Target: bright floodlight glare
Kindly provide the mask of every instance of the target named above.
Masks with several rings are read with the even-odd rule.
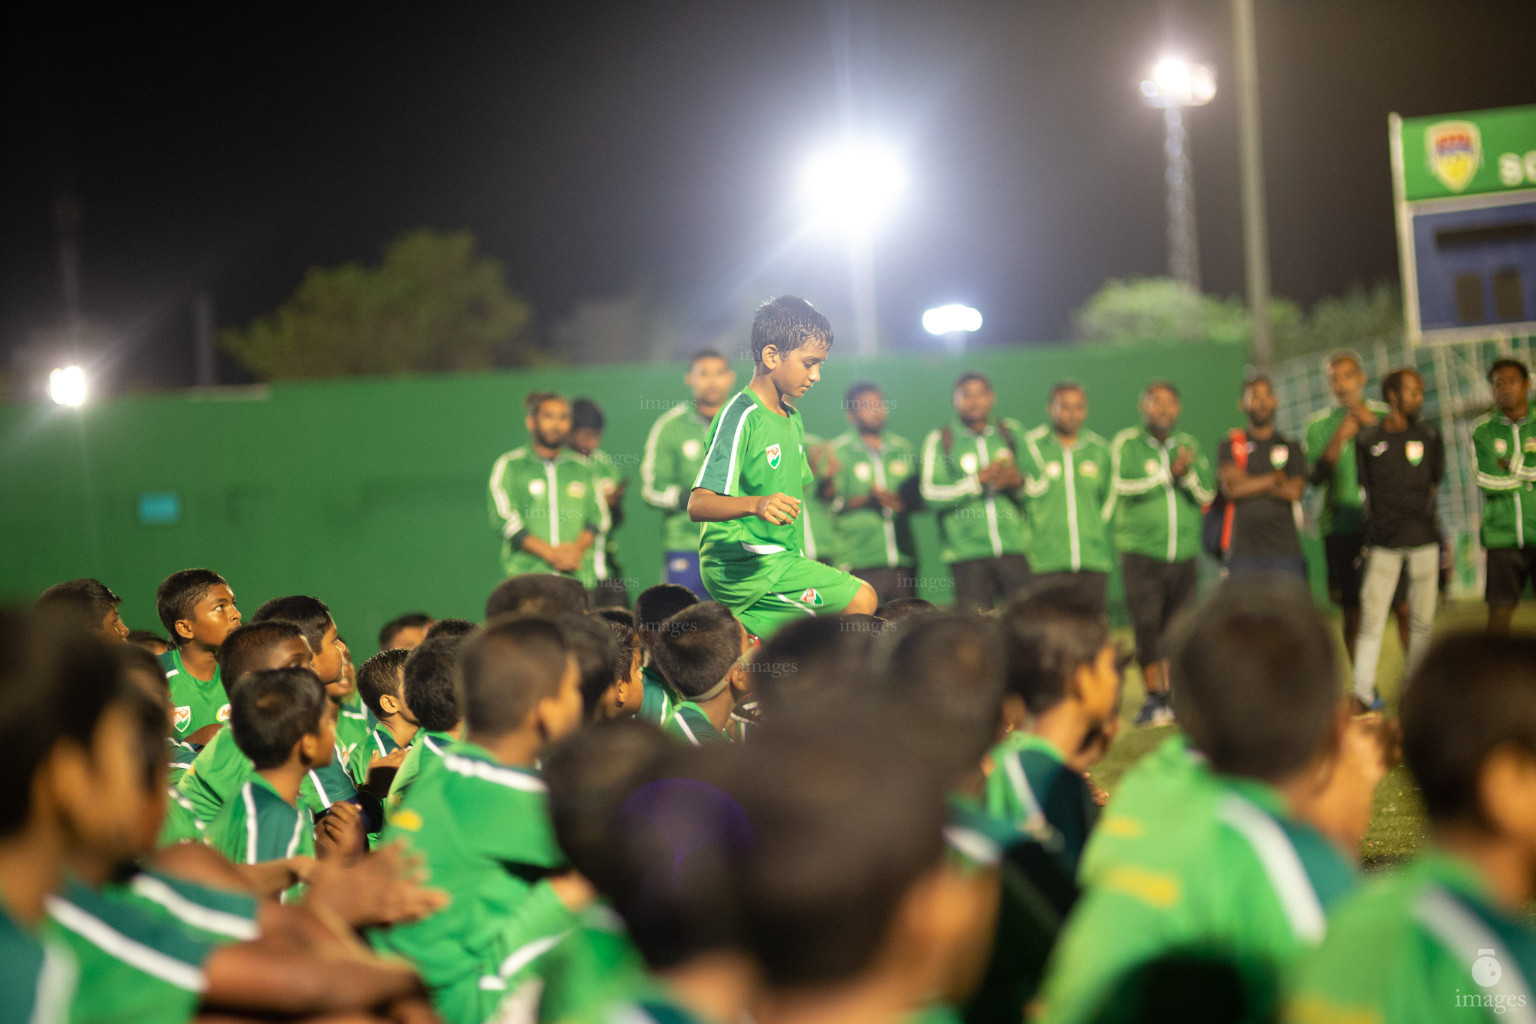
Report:
[[[925,330],[934,335],[944,335],[961,332],[975,332],[981,327],[982,319],[980,312],[973,308],[958,304],[952,304],[927,310],[922,317],[922,324]]]
[[[906,189],[907,175],[899,157],[891,150],[873,143],[855,143],[832,148],[815,155],[805,165],[802,178],[804,193],[817,218],[853,227],[869,228],[881,220]]]
[[[87,398],[87,384],[84,370],[79,366],[73,365],[52,370],[49,377],[49,393],[51,400],[60,405],[71,407],[81,407]]]
[[[1168,57],[1157,62],[1152,69],[1151,78],[1141,83],[1141,92],[1153,106],[1180,107],[1204,105],[1213,99],[1216,91],[1213,71],[1209,66],[1189,62],[1180,58]]]

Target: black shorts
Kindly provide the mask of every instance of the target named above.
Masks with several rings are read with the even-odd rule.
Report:
[[[1179,612],[1194,603],[1197,594],[1198,574],[1196,558],[1170,563],[1151,557],[1128,552],[1121,555],[1126,601],[1134,629],[1137,660],[1142,665],[1151,665],[1166,656],[1162,641],[1168,626]]]
[[[1528,585],[1536,579],[1536,548],[1504,548],[1487,550],[1486,555],[1486,576],[1485,599],[1490,606],[1517,606]]]
[[[1330,600],[1343,609],[1356,610],[1360,609],[1360,594],[1364,576],[1364,538],[1362,534],[1336,534],[1323,537]],[[1399,578],[1392,602],[1395,606],[1407,603],[1407,567],[1405,563]]]

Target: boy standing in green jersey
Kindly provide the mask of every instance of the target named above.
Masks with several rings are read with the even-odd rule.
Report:
[[[572,428],[566,443],[587,465],[596,488],[599,517],[598,532],[593,545],[595,587],[594,606],[629,607],[628,591],[623,571],[618,562],[615,533],[624,521],[622,500],[628,482],[610,454],[600,448],[605,424],[605,417],[600,407],[592,399],[581,397],[572,402]]]
[[[640,595],[635,605],[636,637],[643,654],[642,682],[644,690],[641,708],[637,715],[639,719],[661,728],[670,720],[682,699],[663,675],[655,660],[655,649],[662,623],[676,613],[699,603],[699,597],[685,586],[674,583],[663,583],[646,589]]]
[[[731,609],[751,634],[767,637],[782,624],[807,616],[842,613],[872,614],[878,600],[868,583],[806,557],[803,546],[803,524],[798,524],[805,488],[814,478],[805,456],[802,418],[794,403],[818,381],[833,340],[831,324],[804,299],[783,295],[760,306],[754,317],[751,345],[756,369],[751,383],[717,414],[706,456],[687,505],[691,520],[704,524],[699,545],[701,573],[709,595]]]
[[[409,653],[402,669],[401,716],[416,728],[416,732],[391,784],[386,803],[386,813],[391,816],[402,803],[408,791],[418,778],[436,769],[448,747],[462,735],[463,718],[454,680],[454,666],[463,637],[431,637]]]
[[[381,766],[398,769],[398,763],[388,765],[387,760],[411,745],[417,733],[417,727],[405,719],[403,712],[403,667],[410,653],[409,649],[391,648],[380,652],[364,662],[358,673],[357,688],[359,694],[378,722],[367,740],[354,751],[349,765],[354,782],[359,785],[367,782],[370,772]]]
[[[1175,384],[1159,380],[1147,384],[1139,401],[1144,424],[1118,432],[1111,446],[1113,492],[1105,516],[1114,523],[1115,546],[1120,550],[1127,605],[1135,632],[1136,652],[1147,695],[1135,722],[1140,725],[1163,725],[1173,721],[1163,637],[1176,615],[1196,599],[1203,508],[1215,498],[1215,478],[1211,464],[1192,435],[1176,429],[1182,402]]]
[[[1212,780],[1209,795],[1163,808],[1157,820],[1145,819],[1146,836],[1095,877],[1073,911],[1052,956],[1042,993],[1042,1022],[1093,1021],[1157,975],[1161,963],[1192,951],[1212,953],[1235,977],[1254,1019],[1270,1018],[1302,955],[1324,939],[1329,907],[1354,886],[1353,868],[1331,841],[1303,818],[1340,770],[1339,743],[1343,718],[1332,632],[1301,585],[1267,581],[1234,581],[1190,616],[1173,643],[1174,700],[1190,743],[1208,757]]]
[[[1102,615],[1105,605],[1108,575],[1113,563],[1105,516],[1112,494],[1111,461],[1108,443],[1101,435],[1082,429],[1088,413],[1087,393],[1082,385],[1071,381],[1053,385],[1047,407],[1049,422],[1025,433],[1025,451],[1021,458],[1030,528],[1029,563],[1036,582],[1042,586],[1063,584],[1076,588]]]
[[[1009,734],[991,753],[993,768],[986,785],[986,809],[1034,837],[1059,858],[1066,877],[1075,877],[1083,849],[1099,812],[1084,774],[1086,753],[1102,754],[1104,747],[1091,742],[1117,715],[1122,680],[1116,650],[1104,618],[1087,595],[1070,586],[1045,587],[1011,603],[1003,613],[1002,626],[1007,650],[1007,690],[1021,698],[1029,716],[1028,725]]]
[[[1495,360],[1487,373],[1496,408],[1476,423],[1472,435],[1473,454],[1476,461],[1476,481],[1484,498],[1479,541],[1487,553],[1486,596],[1489,633],[1508,633],[1514,611],[1528,587],[1536,581],[1536,485],[1536,418],[1531,412],[1529,370],[1523,362],[1508,358]]]
[[[663,582],[684,586],[700,597],[706,593],[699,569],[699,526],[688,516],[688,503],[708,446],[713,419],[731,394],[737,377],[725,356],[713,349],[702,350],[692,356],[684,381],[691,393],[690,401],[677,403],[661,415],[647,433],[640,473],[644,502],[663,511],[662,542],[664,553]]]
[[[579,455],[564,448],[571,429],[571,405],[564,396],[553,392],[533,392],[524,400],[530,443],[501,455],[494,463],[489,482],[490,519],[503,537],[501,556],[505,575],[552,572],[572,576],[589,589],[595,584],[595,541],[605,517],[591,470]]]
[[[414,962],[431,991],[434,1006],[449,1024],[480,1024],[496,1014],[521,963],[572,926],[573,916],[591,897],[590,885],[568,872],[551,833],[546,802],[547,788],[535,767],[548,745],[580,725],[579,668],[553,622],[527,618],[494,622],[465,640],[459,665],[465,729],[464,740],[451,742],[434,770],[424,773],[386,826],[384,841],[402,840],[421,859],[432,885],[454,895],[448,907],[416,923],[371,932],[373,946]]]
[[[1529,918],[1529,903],[1536,895],[1536,640],[1460,632],[1440,638],[1405,684],[1400,708],[1404,757],[1423,797],[1433,842],[1409,863],[1372,882],[1330,914],[1328,937],[1302,967],[1284,1019],[1301,1024],[1355,1021],[1389,1021],[1395,1024],[1495,1021],[1530,1018],[1536,981],[1536,935]]]
[[[845,413],[853,429],[836,439],[833,448],[839,467],[833,479],[833,508],[841,541],[840,566],[872,585],[881,603],[915,596],[916,551],[911,529],[909,506],[914,496],[918,465],[912,442],[886,430],[888,406],[877,384],[862,381],[849,387],[844,398]]]
[[[164,579],[157,590],[157,613],[176,647],[160,657],[171,688],[174,713],[173,729],[176,738],[201,747],[228,721],[229,703],[218,667],[218,652],[226,637],[242,623],[233,592],[222,577],[206,568],[181,570]]]
[[[728,741],[727,729],[733,709],[750,688],[746,657],[751,648],[745,628],[723,604],[705,601],[683,610],[661,624],[654,652],[662,674],[683,699],[662,729],[677,739],[694,746]]]
[[[987,610],[1008,599],[1029,583],[1031,569],[1027,560],[1028,536],[1020,448],[1025,432],[1021,424],[1007,416],[993,419],[996,397],[991,380],[982,373],[971,371],[960,374],[951,393],[957,419],[929,433],[923,442],[920,481],[921,495],[926,505],[935,511],[943,543],[942,560],[950,565],[957,607]]]

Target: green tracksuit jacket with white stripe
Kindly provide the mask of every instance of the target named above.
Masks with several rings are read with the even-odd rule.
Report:
[[[1105,517],[1111,498],[1111,462],[1108,441],[1092,431],[1081,432],[1071,446],[1065,445],[1048,426],[1042,425],[1025,434],[1025,457],[1020,464],[1025,477],[1031,543],[1028,562],[1035,573],[1092,571],[1108,573],[1113,565]]]
[[[1519,548],[1536,545],[1536,495],[1532,492],[1536,481],[1536,419],[1529,411],[1519,422],[1512,421],[1498,412],[1491,413],[1477,422],[1472,433],[1477,483],[1484,496],[1480,541],[1484,549]]]
[[[574,541],[586,529],[598,535],[607,519],[606,510],[600,510],[596,487],[589,467],[574,454],[563,450],[553,459],[540,458],[529,444],[503,454],[494,463],[489,482],[490,521],[502,533],[502,564],[507,576],[529,573],[549,573],[555,571],[546,560],[521,548],[522,541],[529,533],[553,545]],[[606,559],[600,545],[594,543],[586,552],[578,572],[570,573],[591,588],[597,577],[606,576]]]
[[[842,546],[840,566],[846,570],[916,566],[916,557],[909,512],[896,513],[876,503],[847,508],[849,500],[868,499],[875,488],[896,493],[917,471],[916,453],[910,441],[892,433],[881,432],[879,449],[870,448],[857,431],[849,431],[834,440],[834,450],[840,467],[835,479],[833,509],[837,516]]]
[[[924,440],[921,457],[920,490],[926,505],[936,513],[943,545],[942,558],[947,563],[1028,553],[1023,487],[1005,491],[981,484],[977,473],[1002,458],[1020,462],[1012,447],[1023,442],[1025,431],[1016,420],[1004,417],[975,434],[957,418],[947,427],[931,431]],[[947,433],[950,441],[946,451],[944,440]]]
[[[1114,523],[1114,543],[1121,552],[1132,552],[1173,564],[1195,557],[1200,549],[1202,509],[1215,498],[1215,481],[1212,466],[1193,435],[1176,430],[1160,445],[1143,426],[1121,430],[1111,444],[1112,477],[1114,489],[1109,517]],[[1189,468],[1176,480],[1171,471],[1181,447],[1195,453]]]
[[[647,435],[640,470],[643,501],[666,512],[662,532],[663,548],[667,551],[698,551],[702,524],[691,522],[687,512],[687,505],[694,483],[702,466],[711,431],[712,419],[702,416],[690,401],[678,404],[658,418]]]

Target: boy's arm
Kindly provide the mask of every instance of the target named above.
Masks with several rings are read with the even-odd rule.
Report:
[[[721,522],[752,516],[756,516],[773,525],[781,525],[792,522],[799,516],[800,501],[782,492],[767,496],[735,496],[718,494],[706,488],[693,489],[688,502],[689,515],[692,522]]]

